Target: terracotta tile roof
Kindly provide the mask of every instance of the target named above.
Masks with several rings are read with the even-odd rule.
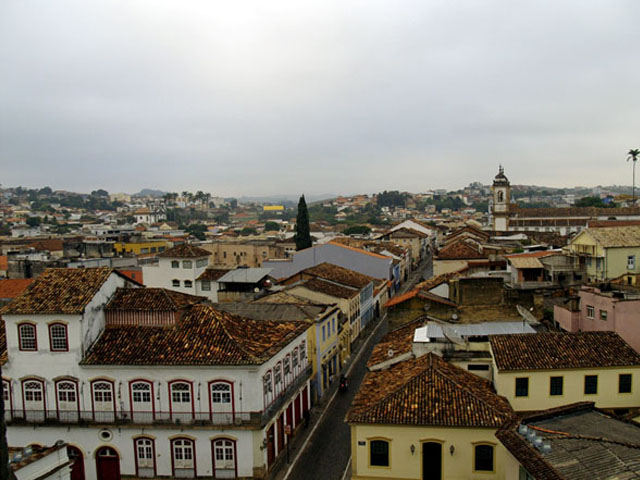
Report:
[[[379,370],[367,373],[347,415],[346,421],[350,423],[418,425],[427,425],[451,427],[475,427],[498,428],[514,415],[508,401],[494,393],[490,382],[449,364],[437,355],[431,353],[418,358],[400,362],[384,370]]]
[[[640,220],[602,220],[598,221],[588,221],[588,228],[613,227],[638,226],[640,226]]]
[[[210,281],[216,281],[232,269],[221,269],[207,268],[196,280],[203,281],[201,280]]]
[[[0,299],[12,299],[16,297],[34,281],[33,277],[27,279],[8,279],[0,280]]]
[[[460,241],[446,246],[439,251],[436,256],[436,260],[459,259],[478,259],[487,258],[476,248],[475,248],[466,242]]]
[[[595,207],[579,207],[557,208],[521,208],[518,206],[513,206],[511,210],[513,216],[526,218],[537,217],[546,217],[550,218],[567,217],[590,217],[594,218],[602,216],[606,217],[632,215],[640,215],[640,208],[636,207],[599,208]]]
[[[303,270],[299,273],[310,275],[343,284],[351,287],[362,288],[372,282],[376,285],[379,281],[379,280],[343,267],[338,266],[330,263],[325,262]]]
[[[306,281],[302,285],[297,285],[312,291],[328,295],[333,297],[347,299],[353,298],[355,296],[359,295],[359,289],[352,287],[345,287],[332,282],[326,281],[321,278],[313,278]]]
[[[209,305],[196,305],[191,307],[181,320],[173,326],[168,328],[130,326],[107,328],[92,347],[86,357],[81,363],[85,365],[255,365],[264,363],[286,345],[310,327],[306,322],[279,322],[251,320],[217,310]]]
[[[105,311],[176,311],[185,307],[208,300],[204,297],[196,296],[161,288],[117,288],[114,294],[105,307]]]
[[[561,369],[611,367],[622,366],[640,366],[640,355],[634,350],[615,332],[599,331],[590,332],[573,332],[500,335],[490,336],[490,343],[498,370],[536,370]]]
[[[111,274],[116,272],[112,269],[104,267],[97,268],[75,269],[54,268],[45,270],[32,284],[10,303],[0,310],[1,314],[82,314],[84,309]]]
[[[368,368],[387,360],[392,357],[395,357],[411,351],[415,330],[423,325],[423,320],[417,319],[389,332],[383,336],[379,342],[373,349],[367,364]],[[389,351],[393,351],[393,355],[390,355]]]
[[[640,247],[640,226],[628,226],[624,227],[604,227],[592,229],[590,228],[583,231],[586,234],[591,237],[602,246],[611,248],[622,247]]]
[[[205,249],[189,244],[184,243],[173,247],[158,254],[158,257],[169,258],[194,258],[207,257],[212,254]]]
[[[464,271],[469,268],[465,267],[453,272],[450,272],[433,277],[417,284],[415,288],[408,292],[402,295],[396,296],[390,299],[385,306],[388,308],[402,303],[418,295],[422,292],[428,292],[429,290],[449,281],[452,278],[459,276]],[[449,300],[439,297],[443,300],[447,301]]]
[[[385,306],[387,308],[400,304],[417,296],[421,289],[419,288],[415,288],[403,294],[395,296],[388,301]]]
[[[52,252],[53,251],[61,251],[64,249],[63,240],[61,239],[50,239],[39,239],[32,242],[27,245],[38,250],[44,250]]]

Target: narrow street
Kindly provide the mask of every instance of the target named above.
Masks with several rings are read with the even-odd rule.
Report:
[[[345,474],[350,458],[350,433],[344,418],[359,387],[367,371],[366,364],[373,348],[387,331],[388,326],[386,316],[378,327],[374,330],[369,342],[362,349],[348,374],[349,382],[349,390],[345,393],[338,392],[326,407],[316,406],[313,411],[314,417],[310,431],[292,443],[290,454],[292,464],[282,466],[273,478],[275,480],[322,480],[332,479],[341,480]],[[430,278],[432,274],[432,255],[428,255],[410,275],[397,294],[401,294],[411,289],[423,278]],[[324,415],[318,420],[319,415]]]
[[[316,480],[341,479],[344,473],[350,458],[350,434],[349,429],[344,419],[352,400],[360,385],[366,372],[366,363],[373,348],[387,329],[386,316],[373,332],[373,336],[360,352],[360,355],[354,363],[348,375],[349,383],[349,388],[347,392],[343,393],[338,392],[326,408],[326,412],[316,425],[314,421],[311,428],[315,428],[306,446],[301,442],[295,442],[290,453],[292,463],[295,459],[295,464],[290,471],[288,466],[284,465],[273,479],[280,480]],[[304,449],[301,455],[296,459],[300,448],[304,445]],[[323,415],[320,411],[314,410],[313,415]]]

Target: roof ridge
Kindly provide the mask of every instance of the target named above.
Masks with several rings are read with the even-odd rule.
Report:
[[[234,344],[238,348],[244,353],[252,360],[256,362],[260,360],[257,356],[247,350],[247,348],[239,342],[234,335],[230,332],[225,323],[227,319],[226,320],[225,316],[237,316],[237,315],[215,309],[212,305],[202,305],[206,308],[223,315],[220,317],[217,315],[213,315],[221,326],[224,332],[227,336]]]
[[[475,391],[475,387],[469,387],[468,385],[462,384],[444,373],[440,371],[441,366],[434,366],[444,378],[470,393],[473,397],[486,406],[491,410],[495,412],[496,408],[488,403],[485,399],[480,397]],[[502,416],[509,417],[509,413],[497,412]],[[494,394],[498,397],[503,398],[495,392],[486,392]],[[445,362],[448,368],[453,367]],[[479,380],[484,380],[480,378],[482,377],[478,377]],[[460,369],[463,373],[465,371]]]

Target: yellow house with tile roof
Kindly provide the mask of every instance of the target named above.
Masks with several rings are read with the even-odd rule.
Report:
[[[623,227],[607,227],[589,228],[582,231],[571,240],[566,249],[570,254],[582,257],[586,271],[587,279],[592,282],[597,282],[616,278],[624,274],[640,273],[640,226],[625,226]]]

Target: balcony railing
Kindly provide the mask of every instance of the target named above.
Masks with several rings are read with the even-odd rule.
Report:
[[[161,425],[221,425],[260,425],[264,412],[211,413],[207,412],[168,412],[164,411],[144,412],[120,410],[116,411],[66,410],[29,410],[16,409],[4,411],[6,423],[15,425],[24,424],[139,424],[146,425],[150,424]]]
[[[285,403],[289,400],[293,393],[299,389],[308,380],[312,373],[312,365],[309,364],[294,380],[262,413],[262,423],[266,424]]]

